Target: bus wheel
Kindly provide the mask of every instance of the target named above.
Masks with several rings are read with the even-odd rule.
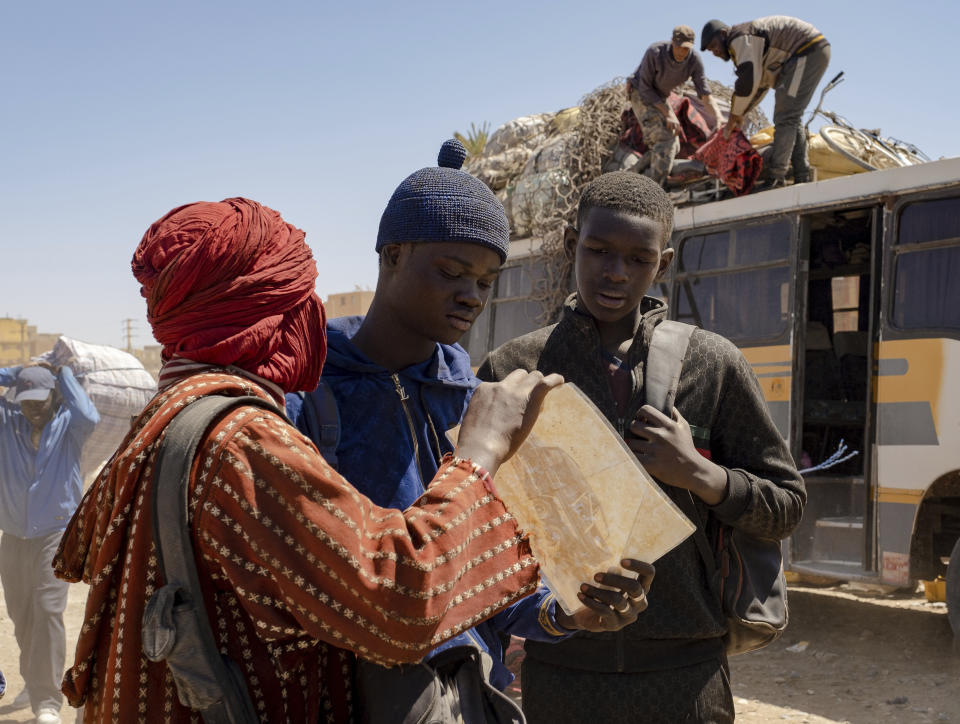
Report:
[[[948,610],[948,616],[954,635],[954,650],[960,654],[960,539],[958,539],[953,548],[946,574],[946,595]]]

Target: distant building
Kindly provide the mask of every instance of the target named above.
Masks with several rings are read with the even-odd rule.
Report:
[[[53,349],[60,336],[60,333],[38,333],[36,326],[30,325],[26,319],[18,319],[6,317],[0,317],[0,366],[13,366],[23,364],[40,355]]]
[[[156,379],[159,375],[162,364],[161,354],[162,346],[158,345],[147,345],[140,349],[134,349],[132,352],[143,365],[146,370]]]
[[[374,296],[374,291],[357,287],[354,291],[329,295],[324,304],[328,318],[363,315],[367,313]]]

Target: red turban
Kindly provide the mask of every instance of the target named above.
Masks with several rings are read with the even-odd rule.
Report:
[[[244,198],[231,198],[218,203],[200,202],[175,208],[148,228],[133,257],[132,268],[147,303],[147,315],[165,360],[177,356],[217,365],[234,365],[272,381],[287,391],[312,390],[317,386],[326,351],[325,311],[314,289],[317,268],[302,231],[285,222],[278,212]]]

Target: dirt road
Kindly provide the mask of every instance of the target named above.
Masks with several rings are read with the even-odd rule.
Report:
[[[744,722],[789,722],[871,724],[878,722],[960,722],[960,658],[950,652],[950,631],[943,605],[927,603],[921,594],[891,596],[854,593],[843,587],[817,588],[794,586],[790,588],[791,624],[783,639],[762,651],[735,658],[731,662],[738,719]],[[9,711],[9,703],[22,687],[17,665],[18,651],[7,612],[0,602],[0,667],[8,678],[8,694],[0,703],[0,724],[32,721],[30,710]],[[71,586],[67,614],[68,642],[74,641],[81,623],[86,586]],[[74,722],[74,710],[64,707],[63,722]],[[72,655],[72,643],[68,643],[68,660]]]
[[[960,722],[960,657],[951,653],[952,638],[944,604],[930,604],[920,595],[873,595],[849,592],[848,587],[812,588],[792,586],[789,593],[791,623],[782,640],[761,651],[730,660],[739,721],[752,722],[790,721],[801,722],[849,722],[853,724],[873,724],[877,722]]]

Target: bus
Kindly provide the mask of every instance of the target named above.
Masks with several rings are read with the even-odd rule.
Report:
[[[804,476],[809,497],[802,522],[783,546],[785,570],[841,581],[863,581],[901,588],[945,575],[949,618],[955,633],[960,637],[960,158],[797,185],[733,199],[677,208],[672,245],[677,255],[659,291],[668,302],[671,318],[695,324],[733,340],[753,367],[772,415]],[[539,306],[530,299],[530,279],[537,275],[536,239],[512,241],[510,255],[485,310],[464,342],[475,364],[502,342],[538,327]]]

